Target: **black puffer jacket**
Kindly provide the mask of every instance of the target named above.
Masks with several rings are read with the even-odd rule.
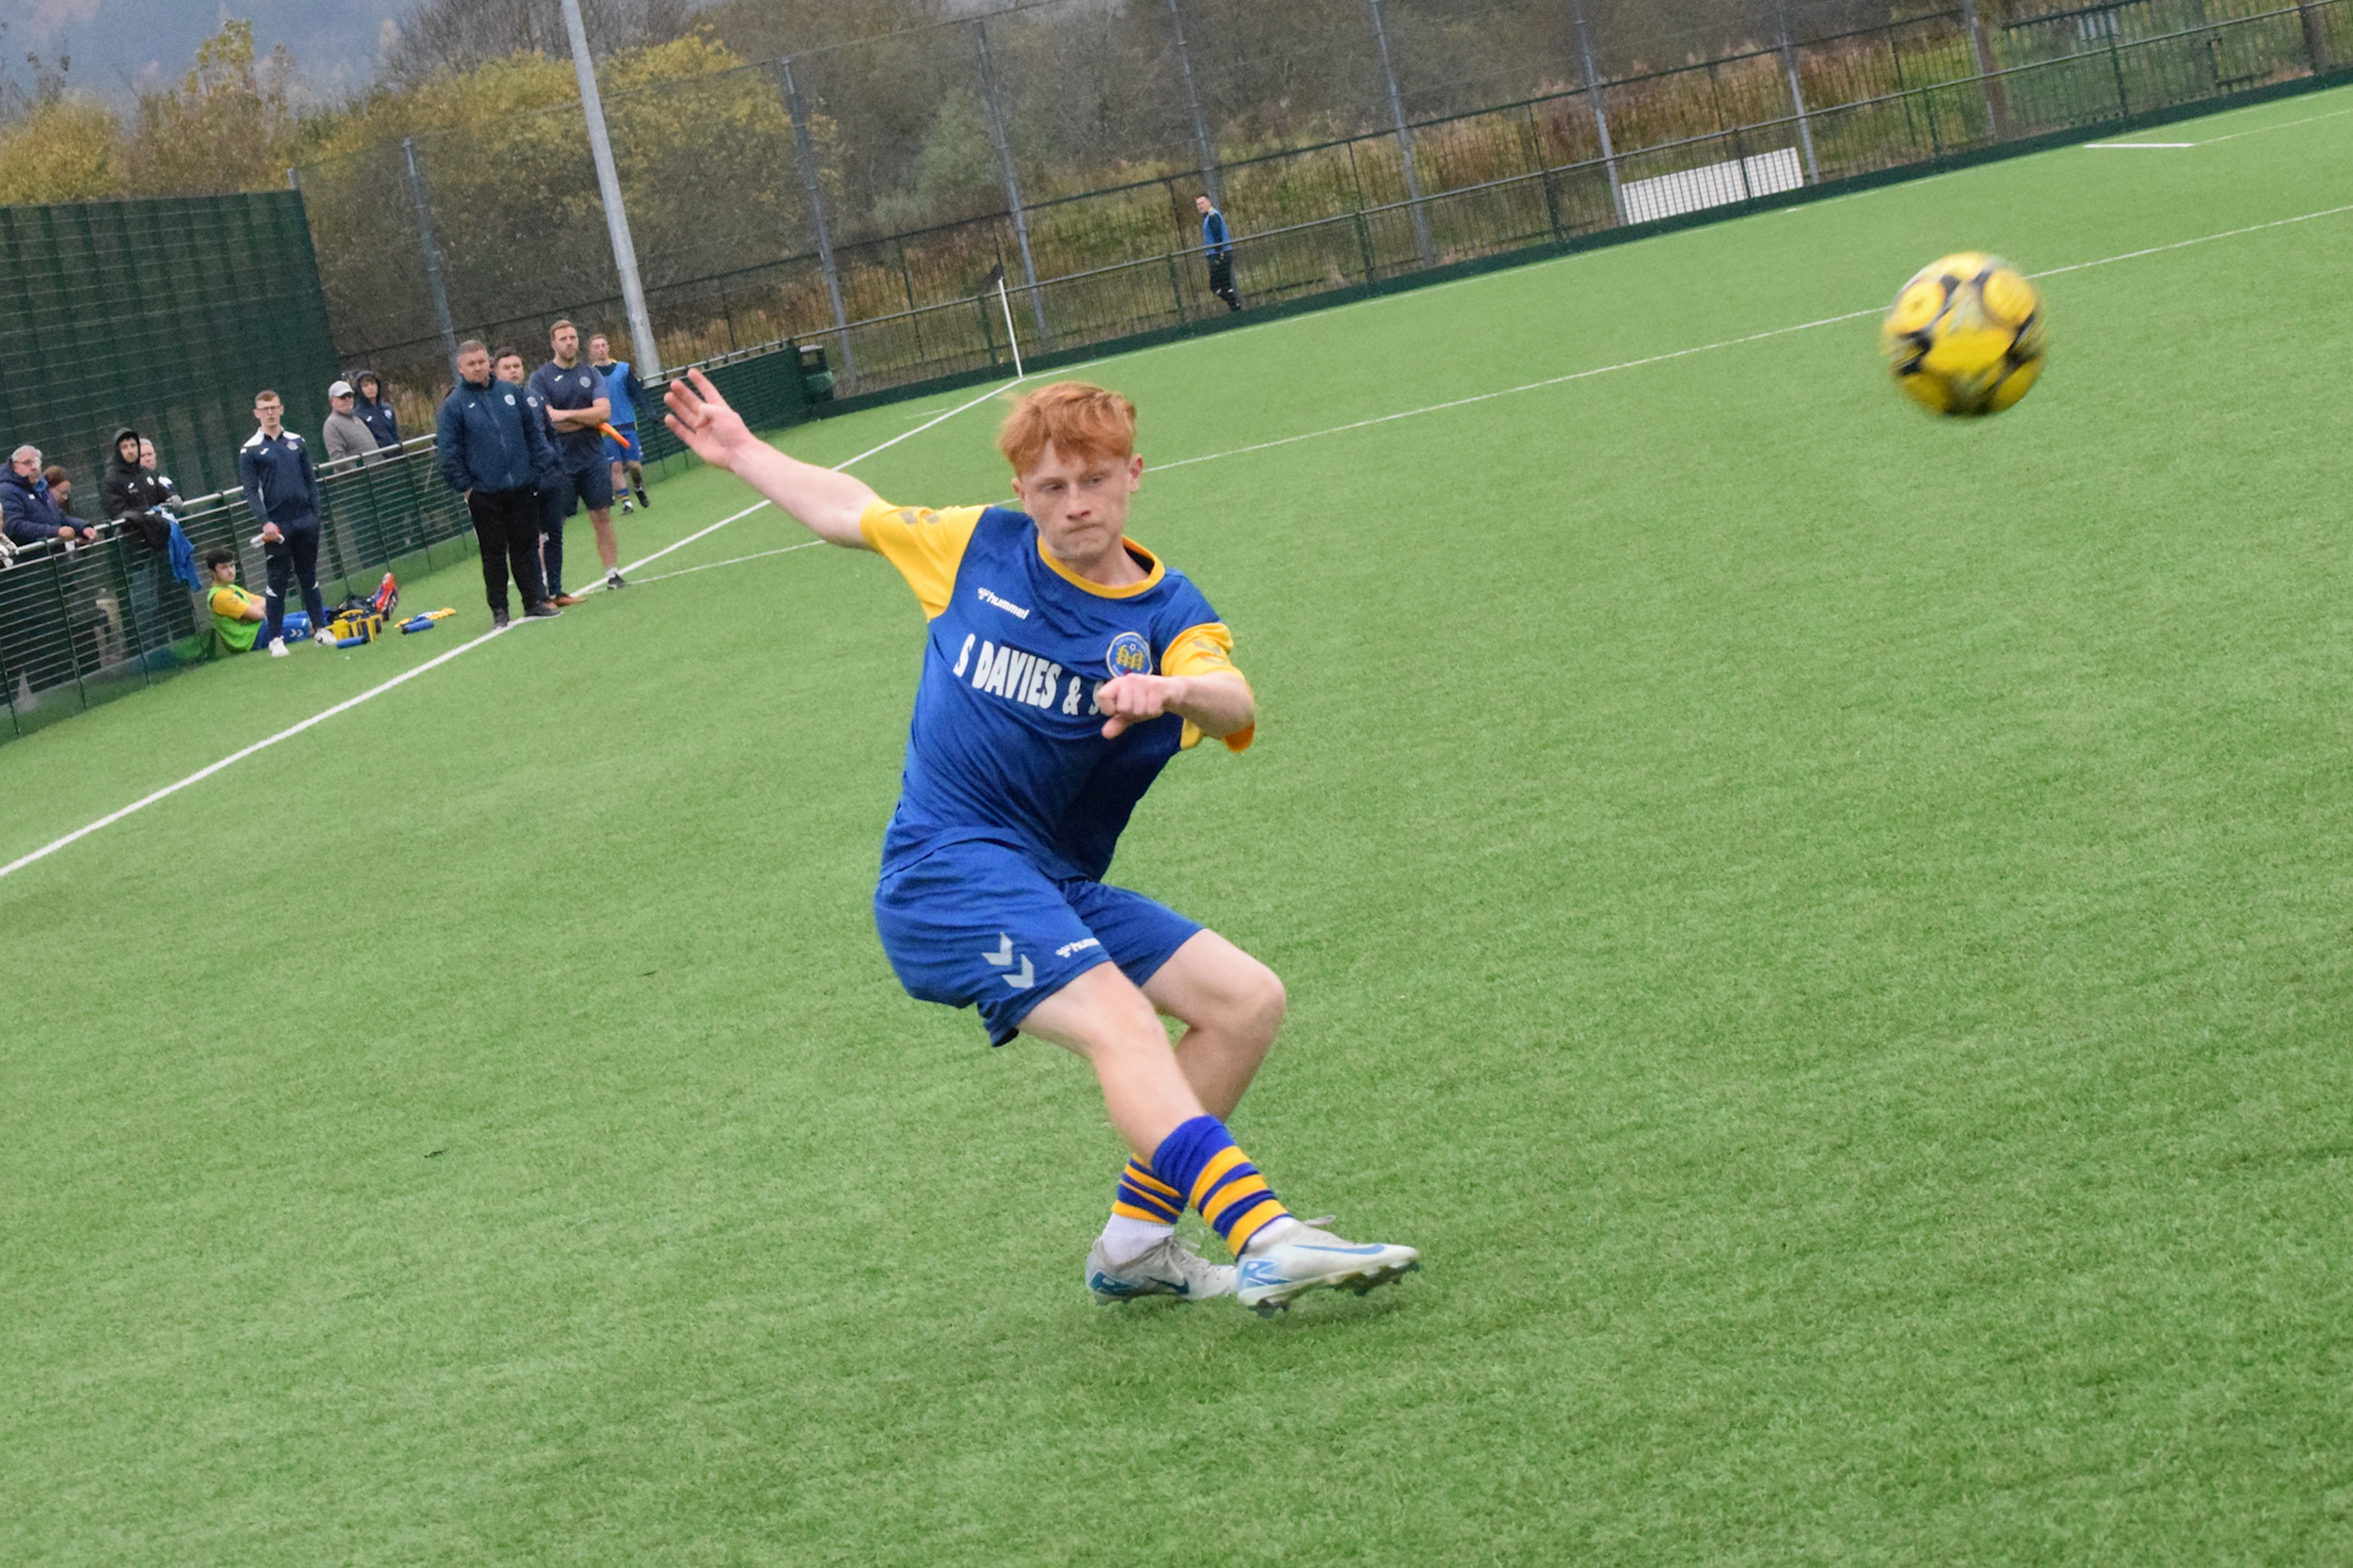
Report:
[[[163,509],[179,504],[180,498],[168,476],[144,469],[135,458],[126,465],[120,453],[124,440],[140,440],[140,433],[128,425],[119,431],[109,448],[102,494],[105,518],[122,523],[124,534],[145,549],[158,552],[169,547],[169,519],[158,515]]]

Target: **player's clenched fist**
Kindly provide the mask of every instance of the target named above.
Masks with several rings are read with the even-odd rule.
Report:
[[[1122,675],[1101,684],[1093,698],[1099,711],[1109,716],[1101,730],[1105,738],[1114,738],[1132,724],[1155,719],[1175,709],[1183,699],[1183,690],[1191,684],[1187,679],[1140,674]]]

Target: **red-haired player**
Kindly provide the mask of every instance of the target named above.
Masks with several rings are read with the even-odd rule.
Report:
[[[1168,760],[1207,734],[1240,752],[1254,733],[1256,698],[1231,659],[1232,637],[1200,592],[1124,532],[1144,465],[1134,450],[1134,407],[1123,396],[1075,381],[1043,387],[1017,404],[999,437],[1023,510],[975,506],[935,511],[893,507],[854,477],[797,461],[757,439],[698,372],[668,391],[668,427],[706,461],[728,469],[830,543],[882,553],[911,585],[930,624],[898,807],[887,834],[874,911],[884,949],[907,991],[922,1000],[978,1009],[993,1045],[1025,1032],[1067,1048],[1095,1067],[1113,1126],[1134,1155],[1119,1179],[1112,1218],[1089,1256],[1086,1282],[1099,1300],[1231,1294],[1265,1313],[1321,1285],[1365,1290],[1418,1266],[1413,1248],[1349,1242],[1292,1218],[1224,1126],[1272,1046],[1286,1006],[1281,982],[1241,949],[1143,895],[1101,882],[1133,808]],[[1235,1251],[1238,1269],[1209,1264],[1176,1238],[1175,1223],[1191,1204]],[[1159,1014],[1187,1026],[1172,1049]]]

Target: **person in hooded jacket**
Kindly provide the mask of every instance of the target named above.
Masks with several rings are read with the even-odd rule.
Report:
[[[139,431],[127,425],[118,430],[111,446],[102,487],[102,514],[117,524],[125,541],[134,615],[142,632],[162,632],[160,584],[168,574],[173,508],[182,501],[168,477],[145,465],[145,455],[152,450]]]
[[[353,412],[375,435],[378,447],[397,448],[401,442],[396,415],[377,376],[372,370],[360,369],[349,378],[356,392]]]
[[[20,547],[53,538],[64,543],[96,539],[96,529],[75,523],[55,504],[43,474],[42,455],[37,447],[26,445],[14,450],[7,472],[0,474],[0,531],[10,543]]]

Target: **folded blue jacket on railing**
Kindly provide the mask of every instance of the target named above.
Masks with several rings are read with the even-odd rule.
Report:
[[[531,486],[554,468],[554,451],[525,402],[525,390],[494,379],[484,386],[461,381],[443,403],[437,422],[437,449],[441,472],[451,486],[461,492],[475,489],[497,492]]]

